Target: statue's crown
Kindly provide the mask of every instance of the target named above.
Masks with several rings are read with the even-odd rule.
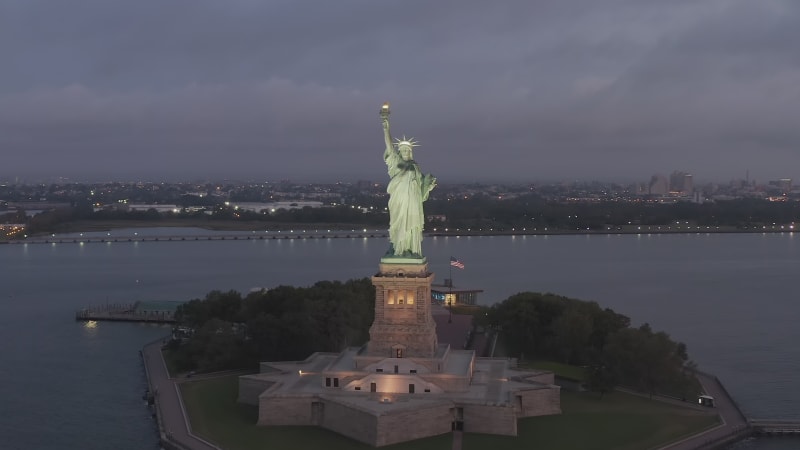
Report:
[[[407,146],[412,148],[415,147],[419,146],[419,143],[412,138],[406,138],[404,135],[402,139],[396,139],[396,141],[395,145],[398,149],[402,146]]]

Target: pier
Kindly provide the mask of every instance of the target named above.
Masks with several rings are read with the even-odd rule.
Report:
[[[117,303],[91,307],[78,310],[75,314],[76,321],[119,321],[138,322],[161,323],[175,323],[174,313],[178,306],[184,302],[170,301],[163,301],[159,302],[151,301],[139,301],[129,304],[121,304]]]
[[[754,433],[758,435],[791,435],[800,436],[800,420],[773,420],[749,419],[748,422]]]

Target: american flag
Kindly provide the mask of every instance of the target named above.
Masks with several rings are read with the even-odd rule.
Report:
[[[454,257],[451,256],[450,261],[450,265],[456,267],[460,269],[464,269],[465,267],[465,265]]]

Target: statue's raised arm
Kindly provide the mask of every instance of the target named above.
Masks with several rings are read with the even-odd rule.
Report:
[[[387,256],[418,258],[422,258],[421,242],[425,218],[423,210],[423,202],[428,199],[429,194],[436,184],[436,179],[430,174],[423,175],[418,165],[413,159],[413,147],[417,145],[413,140],[404,138],[393,144],[389,127],[389,104],[385,103],[381,108],[380,115],[384,132],[385,146],[384,159],[387,165],[390,181],[387,188],[390,197],[388,206],[390,218],[389,231],[391,246]]]
[[[389,119],[389,113],[390,115],[389,106],[388,102],[382,105],[380,112],[381,119],[384,132],[385,146],[387,152],[394,149],[392,144],[392,140],[390,132]]]

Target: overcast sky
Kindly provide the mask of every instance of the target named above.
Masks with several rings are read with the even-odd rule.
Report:
[[[387,179],[378,109],[385,100],[392,103],[392,134],[416,137],[415,159],[443,183],[467,181],[606,180],[648,180],[653,173],[690,172],[699,181],[725,181],[746,176],[761,181],[789,176],[800,183],[800,2],[795,0],[435,0],[279,0],[138,0],[125,2],[102,0],[1,0],[0,5],[0,178],[65,176],[88,181],[114,179],[184,180],[203,178],[330,180]]]

